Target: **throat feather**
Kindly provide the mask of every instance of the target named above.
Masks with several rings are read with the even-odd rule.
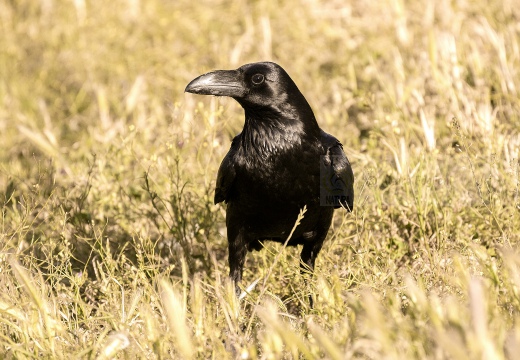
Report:
[[[303,130],[303,126],[298,122],[294,122],[287,124],[278,120],[268,119],[256,120],[258,119],[247,119],[242,134],[242,147],[248,155],[253,155],[264,160],[268,159],[300,146],[302,142]]]

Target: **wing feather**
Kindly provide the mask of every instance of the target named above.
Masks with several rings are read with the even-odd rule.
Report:
[[[233,139],[233,140],[229,151],[222,161],[218,171],[216,186],[215,192],[214,203],[217,204],[221,202],[227,202],[229,199],[233,185],[235,180],[236,172],[233,160],[233,156],[236,150],[235,151],[238,136]]]
[[[321,141],[325,151],[325,161],[332,171],[330,179],[336,189],[341,189],[341,195],[339,203],[334,206],[336,208],[343,207],[350,212],[353,210],[354,202],[354,177],[351,165],[343,150],[342,144],[333,136],[322,131],[321,134]]]

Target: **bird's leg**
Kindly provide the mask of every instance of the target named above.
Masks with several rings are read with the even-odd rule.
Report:
[[[244,230],[235,231],[234,232],[232,228],[228,228],[228,243],[229,257],[230,277],[234,283],[237,296],[240,295],[241,290],[238,284],[242,281],[242,276],[245,259],[247,252],[247,246],[244,235]]]
[[[307,273],[313,273],[315,264],[316,258],[318,254],[321,249],[323,242],[313,243],[315,244],[304,245],[301,254],[301,259],[300,266],[302,274]]]
[[[301,253],[301,260],[300,264],[301,274],[310,273],[312,273],[314,268],[315,263],[316,255],[313,254],[312,248],[313,247],[309,246],[308,247],[304,245],[304,246]]]
[[[315,261],[318,254],[321,249],[324,240],[320,240],[322,241],[310,242],[304,245],[301,254],[301,260],[300,264],[301,274],[304,275],[304,280],[307,287],[308,281],[310,277],[312,277],[314,271]],[[309,300],[310,308],[313,309],[314,301],[311,294],[309,294]]]

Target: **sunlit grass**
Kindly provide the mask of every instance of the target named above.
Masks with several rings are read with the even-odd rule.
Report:
[[[513,1],[385,1],[381,2],[301,1],[97,1],[1,1],[0,6],[0,263],[0,358],[264,358],[427,358],[436,359],[515,358],[520,351],[520,97],[519,9]],[[213,205],[216,171],[233,138],[243,127],[242,109],[231,100],[183,95],[187,82],[203,72],[262,60],[275,60],[287,70],[311,104],[322,128],[340,138],[354,167],[356,200],[353,214],[337,210],[331,231],[318,260],[314,278],[307,284],[300,274],[298,250],[266,242],[266,249],[248,255],[244,276],[245,296],[237,299],[227,277],[227,248],[223,207]],[[309,308],[308,296],[315,298],[315,308]]]

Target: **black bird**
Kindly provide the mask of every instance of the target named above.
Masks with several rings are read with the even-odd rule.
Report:
[[[353,210],[354,192],[354,178],[351,166],[338,139],[320,129],[310,106],[298,88],[283,68],[273,62],[261,62],[244,65],[236,70],[217,70],[197,77],[187,85],[185,91],[196,94],[233,97],[245,109],[245,123],[242,132],[233,139],[230,150],[222,162],[218,172],[214,203],[227,202],[226,220],[229,251],[230,276],[239,291],[238,284],[242,278],[243,267],[247,251],[262,249],[260,241],[269,240],[284,243],[293,227],[300,211],[305,205],[307,210],[301,223],[296,229],[288,243],[289,246],[303,245],[301,256],[301,267],[312,271],[317,257],[331,224],[334,208],[344,207],[349,211]]]

